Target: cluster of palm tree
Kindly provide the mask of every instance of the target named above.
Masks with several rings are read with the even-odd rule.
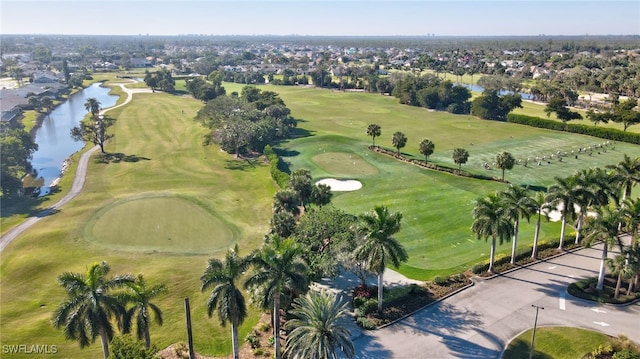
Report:
[[[496,243],[512,240],[511,264],[515,262],[520,219],[529,220],[532,215],[537,216],[532,254],[532,258],[536,258],[541,217],[548,217],[549,212],[556,209],[560,210],[561,228],[560,239],[558,248],[563,250],[567,221],[572,220],[576,231],[575,243],[587,246],[602,242],[603,250],[597,288],[602,290],[606,263],[620,279],[625,276],[635,276],[635,283],[639,272],[636,236],[637,228],[640,223],[640,199],[631,197],[632,189],[640,180],[640,158],[632,159],[626,155],[620,163],[603,168],[591,168],[582,170],[566,178],[555,177],[555,182],[544,192],[531,193],[528,189],[511,185],[506,191],[492,193],[476,201],[472,214],[473,222],[471,229],[479,239],[491,240],[491,248],[489,272],[493,272]],[[609,247],[618,245],[624,259],[607,260]],[[630,247],[623,245],[622,239],[623,231],[630,233],[632,238]],[[587,216],[587,210],[595,212],[594,216]],[[629,292],[633,287],[633,283],[629,284]]]
[[[224,260],[210,259],[202,278],[202,291],[212,288],[207,304],[209,317],[216,310],[221,324],[231,323],[234,359],[239,357],[238,327],[247,316],[247,306],[241,287],[250,292],[253,301],[262,309],[270,309],[272,318],[275,357],[280,358],[282,353],[280,336],[281,330],[281,316],[288,308],[292,308],[289,312],[293,318],[285,323],[285,329],[290,330],[285,343],[284,354],[292,358],[298,357],[333,358],[340,356],[353,357],[354,353],[349,331],[344,325],[346,313],[345,304],[340,302],[332,294],[309,291],[309,268],[303,259],[301,248],[293,237],[284,238],[276,234],[266,235],[263,247],[244,257],[240,257],[238,246],[228,251]],[[390,263],[396,266],[407,259],[407,253],[393,236],[400,228],[402,213],[391,213],[385,206],[376,206],[371,212],[361,215],[354,229],[360,242],[353,254],[354,260],[360,261],[365,268],[378,275],[378,307],[382,310],[383,274],[386,266]]]
[[[66,339],[77,340],[82,348],[95,342],[96,338],[100,338],[105,359],[109,357],[109,343],[115,335],[114,321],[123,334],[129,333],[135,320],[137,337],[144,340],[147,348],[151,345],[149,332],[152,316],[158,325],[162,325],[162,310],[150,301],[168,290],[164,284],[148,285],[142,274],[135,277],[130,274],[118,275],[109,278],[110,266],[105,262],[92,264],[85,273],[66,272],[57,277],[57,281],[67,291],[67,297],[54,313],[52,320],[53,326],[58,329],[63,328]]]

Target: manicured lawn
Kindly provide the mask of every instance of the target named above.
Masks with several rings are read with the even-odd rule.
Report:
[[[583,356],[602,345],[610,343],[612,339],[607,335],[592,331],[577,328],[559,327],[537,327],[534,348],[534,358],[539,359],[568,359],[583,358]],[[503,355],[502,359],[513,359],[528,358],[530,354],[532,331],[528,330],[517,337],[509,344]]]

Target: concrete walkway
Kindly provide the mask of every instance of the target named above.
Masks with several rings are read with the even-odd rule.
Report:
[[[0,237],[0,252],[21,234],[43,218],[56,213],[60,208],[80,194],[84,186],[89,158],[101,147],[95,146],[81,155],[72,186],[68,193],[57,202],[51,206],[28,218],[18,225]],[[126,100],[119,105],[111,107],[103,110],[99,113],[103,114],[108,111],[128,104],[132,99],[134,93],[148,93],[153,92],[149,89],[130,89],[126,88],[125,84],[118,84],[127,95]]]

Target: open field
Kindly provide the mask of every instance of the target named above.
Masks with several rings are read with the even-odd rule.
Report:
[[[156,301],[165,313],[165,326],[151,328],[152,341],[162,348],[178,340],[186,341],[182,298],[191,298],[196,351],[211,355],[229,354],[231,346],[228,328],[221,328],[215,319],[206,319],[205,304],[207,295],[199,293],[199,279],[209,257],[220,257],[229,246],[239,242],[243,255],[259,245],[268,229],[272,197],[277,189],[270,176],[268,166],[259,160],[238,160],[214,147],[201,146],[204,129],[192,119],[202,103],[189,98],[159,93],[134,95],[133,103],[108,113],[119,121],[114,128],[115,136],[105,149],[130,160],[105,164],[91,163],[84,192],[56,214],[44,219],[4,250],[0,266],[2,343],[30,343],[32,338],[39,338],[38,344],[57,344],[62,357],[87,358],[100,356],[99,344],[79,352],[76,342],[65,341],[62,332],[52,329],[49,320],[52,312],[64,297],[54,278],[64,271],[83,272],[89,263],[105,260],[111,264],[113,273],[143,273],[150,283],[163,282],[169,286],[169,294]],[[406,165],[366,149],[372,140],[364,134],[368,123],[379,123],[383,131],[376,143],[389,149],[391,133],[402,130],[410,139],[403,153],[422,159],[417,149],[421,138],[432,138],[437,151],[429,158],[438,164],[452,166],[451,153],[454,147],[465,147],[472,156],[462,168],[471,172],[499,176],[498,171],[482,169],[481,163],[492,161],[498,151],[507,150],[519,156],[540,155],[559,149],[568,150],[593,143],[593,138],[428,111],[424,109],[398,105],[396,98],[371,94],[334,92],[315,88],[262,86],[279,93],[299,122],[299,137],[275,147],[291,169],[309,168],[315,179],[331,177],[361,180],[363,189],[334,195],[334,205],[351,213],[362,213],[381,203],[404,213],[403,228],[397,236],[409,251],[410,261],[399,270],[412,278],[425,279],[459,272],[488,257],[489,244],[475,239],[470,230],[473,200],[507,185],[491,181],[472,180]],[[556,176],[567,176],[577,169],[619,162],[623,153],[639,157],[640,147],[617,143],[615,149],[603,154],[533,167],[517,166],[505,176],[513,183],[548,186]],[[521,246],[526,246],[532,242],[533,225],[524,223],[521,230]],[[559,223],[544,223],[541,238],[558,237]],[[258,318],[254,308],[239,333],[242,339]],[[241,90],[242,85],[224,83],[228,93]],[[509,243],[499,247],[500,256],[510,252]],[[62,188],[69,188],[72,176],[63,177]]]

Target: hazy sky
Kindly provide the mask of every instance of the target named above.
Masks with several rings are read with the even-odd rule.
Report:
[[[545,35],[640,35],[640,1],[580,1],[576,0],[554,1],[548,0],[528,1],[512,0],[492,1],[476,0],[456,1],[416,0],[410,1],[354,0],[332,1],[310,0],[270,1],[194,0],[132,0],[126,1],[96,0],[57,1],[53,0],[0,0],[0,34],[48,34],[155,35],[197,34],[218,35],[292,35],[422,35],[435,34],[439,36]]]

